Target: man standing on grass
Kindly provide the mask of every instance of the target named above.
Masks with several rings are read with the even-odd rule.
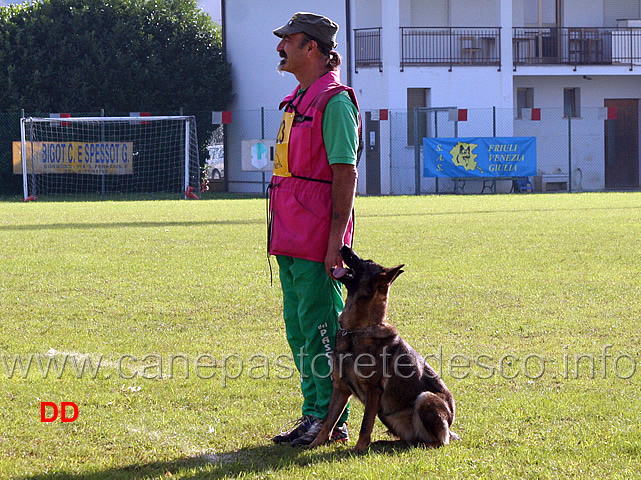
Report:
[[[352,212],[357,181],[357,160],[360,148],[360,115],[353,89],[341,84],[338,69],[342,59],[334,49],[338,25],[327,17],[311,13],[299,12],[273,33],[281,39],[277,47],[280,58],[279,71],[292,73],[300,84],[279,106],[284,110],[283,119],[278,133],[273,175],[270,188],[269,254],[276,255],[279,266],[284,305],[283,310],[287,336],[300,375],[303,398],[302,415],[292,429],[273,438],[274,443],[289,443],[295,446],[308,445],[314,440],[326,415],[332,391],[329,358],[338,328],[338,317],[344,306],[341,285],[331,275],[331,268],[343,265],[339,250],[344,244],[351,245],[353,230]],[[348,413],[347,408],[330,438],[335,441],[345,441],[349,438],[345,423]]]

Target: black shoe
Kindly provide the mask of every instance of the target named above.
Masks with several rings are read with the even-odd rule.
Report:
[[[286,443],[291,443],[295,440],[304,435],[314,423],[320,419],[312,415],[303,415],[302,417],[295,421],[285,425],[281,431],[281,433],[272,438],[272,441],[277,444]],[[284,431],[285,428],[293,424],[292,428],[288,431]]]
[[[316,418],[304,434],[300,436],[291,442],[291,446],[306,446],[311,444],[314,440],[320,431],[323,425],[323,420]]]
[[[306,446],[312,443],[320,431],[323,425],[323,420],[317,419],[304,434],[291,442],[291,446]],[[329,438],[328,442],[346,442],[349,440],[349,436],[346,423],[341,426],[334,428]]]

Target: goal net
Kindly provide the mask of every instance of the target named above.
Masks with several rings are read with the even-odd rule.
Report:
[[[191,116],[149,116],[145,117],[119,117],[21,118],[21,159],[27,159],[21,162],[25,200],[48,195],[69,195],[74,194],[106,196],[119,194],[177,193],[189,197],[200,190],[200,179],[195,117]]]

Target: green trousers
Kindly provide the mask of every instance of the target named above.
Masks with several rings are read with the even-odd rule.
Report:
[[[277,256],[283,295],[283,313],[285,322],[287,339],[301,378],[301,388],[304,400],[302,410],[303,415],[312,415],[324,419],[327,413],[332,390],[332,384],[329,354],[333,350],[338,326],[338,317],[344,306],[342,295],[342,285],[328,276],[323,263],[285,256]],[[339,427],[346,421],[349,410],[349,404],[339,421]]]

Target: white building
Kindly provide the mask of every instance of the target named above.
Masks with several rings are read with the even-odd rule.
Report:
[[[223,23],[222,22],[221,7],[221,0],[198,0],[198,5],[202,10],[210,15],[213,21],[219,24]]]
[[[343,57],[342,79],[356,90],[364,120],[366,148],[360,163],[359,193],[404,193],[450,191],[453,183],[445,179],[419,178],[420,160],[414,146],[414,133],[424,136],[537,136],[539,183],[556,180],[576,191],[639,187],[639,102],[641,91],[641,0],[327,0],[320,4],[314,1],[222,0],[222,18],[227,55],[232,67],[235,98],[232,108],[234,119],[228,130],[227,167],[230,191],[255,191],[264,188],[264,174],[244,172],[240,169],[240,140],[274,136],[281,114],[275,110],[280,100],[297,84],[293,76],[276,74],[278,40],[271,31],[286,22],[295,11],[311,11],[329,16],[340,24],[337,49]],[[453,122],[449,106],[468,110],[467,122]],[[616,119],[604,120],[615,111],[603,107],[616,107]]]

